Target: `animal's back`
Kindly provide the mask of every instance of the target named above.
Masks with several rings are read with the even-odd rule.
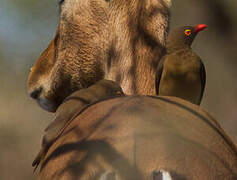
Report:
[[[200,107],[177,98],[154,97],[140,96],[127,96],[103,101],[90,106],[78,115],[76,119],[66,128],[63,135],[53,144],[41,165],[40,179],[78,179],[82,180],[99,179],[103,173],[110,171],[115,172],[119,179],[129,180],[150,179],[152,171],[157,170],[165,170],[169,172],[174,179],[222,179],[237,179],[237,153],[236,148],[229,138],[216,122],[204,111]]]

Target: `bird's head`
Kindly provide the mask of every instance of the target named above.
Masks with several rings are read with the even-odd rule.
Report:
[[[200,24],[196,26],[184,26],[177,28],[170,33],[167,40],[167,49],[168,53],[170,51],[181,49],[186,47],[190,47],[193,41],[198,33],[203,30],[208,26],[204,24]]]

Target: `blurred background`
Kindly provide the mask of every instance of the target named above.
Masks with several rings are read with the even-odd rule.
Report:
[[[43,110],[32,100],[27,96],[27,79],[30,69],[34,62],[40,55],[54,35],[58,21],[59,9],[57,4],[59,0],[42,0],[38,1],[32,0],[1,0],[0,3],[0,179],[5,180],[22,179],[26,180],[35,179],[31,165],[33,159],[39,150],[42,134],[53,115]],[[208,24],[208,29],[198,35],[192,47],[202,59],[206,67],[207,75],[207,83],[202,106],[210,112],[217,120],[237,144],[237,69],[237,0],[187,0],[177,1],[173,0],[173,5],[171,13],[171,30],[177,26],[186,25],[196,25],[202,23]]]

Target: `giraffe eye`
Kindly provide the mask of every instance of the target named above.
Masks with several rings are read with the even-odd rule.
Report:
[[[59,0],[59,5],[62,5],[64,1],[65,0]]]
[[[186,29],[184,33],[186,34],[184,35],[190,36],[191,34],[191,30],[190,29]]]

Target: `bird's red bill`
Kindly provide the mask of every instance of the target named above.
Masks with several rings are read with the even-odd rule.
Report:
[[[207,29],[207,25],[205,24],[200,24],[196,26],[195,29],[196,34],[197,33],[205,29],[206,27]]]

